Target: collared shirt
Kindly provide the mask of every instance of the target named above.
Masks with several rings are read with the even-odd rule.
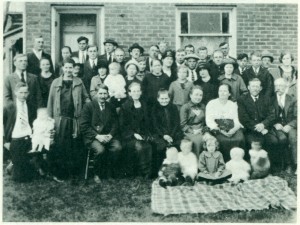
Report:
[[[258,74],[260,69],[260,68],[259,66],[256,70],[254,67],[252,67],[254,72],[256,73],[254,74]]]
[[[80,63],[84,63],[86,60],[87,51],[80,51],[79,49],[79,59]]]
[[[41,57],[42,59],[42,50],[40,51],[36,51],[34,48],[33,51],[34,53],[40,61]]]
[[[197,74],[195,70],[190,70],[189,68],[188,72],[189,70],[188,74],[188,78],[187,79],[192,82],[196,81],[198,79]]]
[[[278,93],[277,96],[278,105],[283,108],[284,108],[285,104],[285,100],[286,94],[282,94],[281,97]]]
[[[32,130],[29,124],[28,119],[28,110],[26,102],[22,102],[17,99],[16,100],[16,105],[17,109],[16,120],[12,134],[12,138],[19,138],[31,135],[32,134]]]
[[[101,112],[102,111],[105,109],[105,102],[102,103],[98,102]]]
[[[251,97],[255,103],[259,98],[259,95],[255,96],[250,95],[252,96]]]
[[[93,66],[97,66],[97,58],[93,60],[91,59],[89,59],[91,68],[93,68]]]
[[[16,70],[15,73],[17,74],[20,79],[21,80],[22,80],[21,73],[19,70]],[[24,77],[25,82],[27,82],[27,75],[26,71],[23,71]]]

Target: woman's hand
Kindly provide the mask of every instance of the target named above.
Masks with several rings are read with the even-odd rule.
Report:
[[[141,135],[140,135],[136,133],[134,133],[134,137],[138,140],[144,140]]]
[[[171,144],[173,141],[172,137],[168,135],[164,135],[163,138],[165,140],[169,143]]]

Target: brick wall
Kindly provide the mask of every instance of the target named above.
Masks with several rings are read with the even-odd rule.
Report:
[[[237,53],[243,52],[248,53],[254,50],[269,50],[273,55],[275,59],[274,63],[279,63],[278,58],[282,50],[289,50],[294,54],[295,58],[297,57],[298,41],[297,37],[298,29],[297,31],[298,23],[298,6],[291,4],[275,4],[271,5],[263,4],[239,4],[237,7]]]
[[[118,43],[127,48],[134,42],[138,42],[147,51],[151,44],[157,44],[158,41],[163,39],[168,42],[168,43],[171,48],[175,48],[175,6],[172,4],[160,4],[162,3],[150,4],[139,3],[121,4],[116,3],[112,4],[105,4],[105,37],[112,37],[116,39]]]
[[[250,53],[253,49],[262,50],[267,49],[274,54],[276,59],[275,63],[278,63],[278,56],[282,50],[290,50],[296,57],[298,48],[297,43],[298,9],[297,5],[287,4],[274,4],[270,5],[264,4],[237,4],[237,53],[245,52]],[[144,47],[147,52],[150,45],[156,43],[160,40],[165,39],[171,48],[175,48],[175,5],[167,3],[157,3],[153,4],[137,3],[104,3],[105,15],[105,38],[111,37],[116,39],[120,45],[127,49],[133,42],[137,42]],[[28,52],[32,47],[32,40],[33,36],[42,34],[44,36],[46,51],[50,52],[51,42],[51,3],[32,3],[28,2],[26,5],[26,46]],[[70,3],[64,3],[65,6]]]

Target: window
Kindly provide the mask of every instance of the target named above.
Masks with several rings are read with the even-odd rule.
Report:
[[[210,53],[217,48],[220,43],[225,41],[229,42],[230,48],[230,54],[234,56],[236,53],[236,19],[235,6],[231,5],[225,6],[215,5],[209,6],[205,5],[201,6],[202,5],[197,6],[193,5],[189,6],[186,5],[182,6],[178,5],[176,19],[177,25],[176,38],[177,36],[176,44],[176,48],[183,47],[187,44],[193,44],[196,49],[201,46],[206,46]]]

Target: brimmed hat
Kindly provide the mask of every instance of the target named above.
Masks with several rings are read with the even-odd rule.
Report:
[[[103,68],[109,69],[108,68],[108,63],[107,62],[103,60],[99,60],[97,63],[97,67],[98,69]]]
[[[136,48],[140,50],[141,54],[144,52],[144,48],[139,45],[138,43],[134,43],[133,45],[129,47],[128,51],[130,52],[134,49]]]
[[[139,71],[139,64],[135,62],[137,61],[134,60],[129,60],[125,65],[124,67],[127,72],[127,67],[128,69],[129,65],[135,65],[137,68],[138,73]]]
[[[237,69],[238,68],[238,64],[235,62],[236,61],[230,58],[226,58],[224,59],[223,60],[223,61],[221,65],[221,69],[224,70],[225,65],[229,64],[233,65],[234,69]]]
[[[184,59],[189,60],[187,59],[193,58],[197,60],[201,59],[199,57],[199,56],[193,53],[194,54],[189,54],[184,57]]]
[[[209,73],[210,71],[209,67],[207,63],[199,63],[197,67],[196,68],[196,73],[198,74],[200,70],[204,69],[208,71]]]
[[[110,43],[117,47],[118,47],[118,43],[113,39],[111,38],[106,39],[103,43],[105,46],[106,43]]]
[[[162,59],[163,59],[167,57],[172,57],[174,61],[175,57],[175,52],[171,50],[169,50],[165,51],[162,55]]]
[[[262,57],[260,58],[269,57],[272,63],[274,60],[273,56],[272,55],[269,51],[265,50],[261,53]]]

